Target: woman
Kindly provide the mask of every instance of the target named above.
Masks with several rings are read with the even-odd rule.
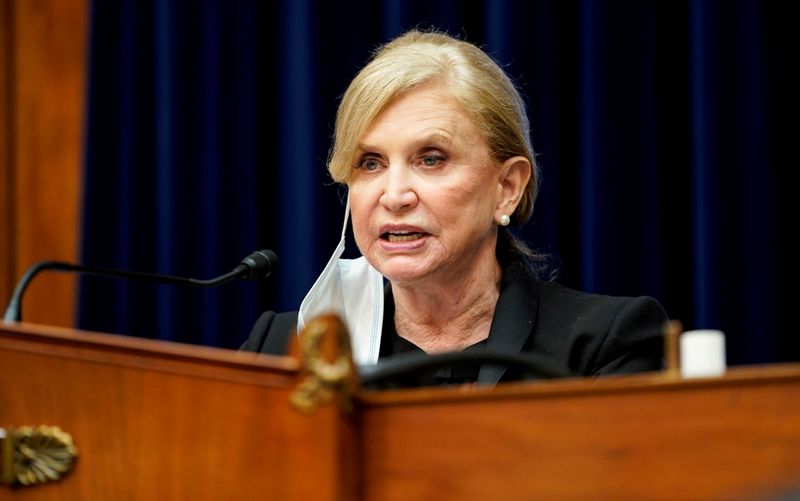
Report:
[[[577,374],[596,375],[660,369],[662,356],[661,328],[667,317],[653,298],[625,298],[584,294],[535,278],[536,256],[507,230],[511,226],[525,224],[530,218],[540,178],[528,134],[528,123],[522,99],[512,82],[496,63],[477,47],[442,34],[411,31],[383,46],[350,84],[339,108],[329,170],[335,181],[348,185],[354,237],[363,258],[351,262],[340,259],[344,240],[301,306],[300,313],[264,313],[242,349],[277,354],[284,353],[288,337],[311,316],[333,309],[343,315],[350,329],[357,363],[370,363],[401,352],[433,353],[487,348],[516,354],[530,352],[547,356]],[[500,367],[486,366],[461,372],[450,366],[437,373],[439,383],[476,382],[490,384],[520,376]],[[384,293],[373,291],[382,288],[382,277],[388,280]]]

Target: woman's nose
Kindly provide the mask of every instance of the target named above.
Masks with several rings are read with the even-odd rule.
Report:
[[[407,210],[416,206],[418,199],[413,182],[413,178],[408,167],[400,165],[395,165],[388,168],[384,177],[385,183],[383,193],[380,198],[380,203],[389,210],[395,212]]]

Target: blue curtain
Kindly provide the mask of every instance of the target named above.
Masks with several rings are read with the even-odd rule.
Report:
[[[552,254],[563,284],[590,292],[655,296],[685,328],[719,328],[727,333],[729,363],[737,364],[800,360],[800,337],[791,332],[786,300],[798,253],[790,239],[788,167],[794,164],[800,82],[796,74],[800,2],[624,1],[400,1],[350,2],[225,0],[122,0],[93,4],[82,259],[87,264],[207,278],[229,271],[251,250],[271,248],[280,256],[279,271],[260,283],[238,282],[207,291],[89,278],[82,280],[79,320],[82,328],[225,347],[239,346],[262,309],[295,310],[338,241],[343,215],[342,190],[326,176],[325,165],[338,98],[374,47],[409,28],[434,26],[478,44],[504,65],[528,98],[534,146],[543,169],[542,191],[531,222],[521,234],[536,247]]]

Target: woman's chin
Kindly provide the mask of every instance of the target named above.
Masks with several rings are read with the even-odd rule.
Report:
[[[400,258],[396,256],[378,263],[375,268],[384,276],[392,282],[398,284],[415,282],[430,276],[435,269],[430,263],[422,262],[418,259],[411,259],[407,257]]]

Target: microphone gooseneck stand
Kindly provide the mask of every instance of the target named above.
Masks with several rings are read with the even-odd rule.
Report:
[[[237,279],[250,279],[267,278],[276,267],[278,260],[276,254],[270,250],[260,250],[250,254],[241,261],[232,271],[218,277],[206,280],[123,270],[109,268],[95,267],[59,261],[42,261],[34,264],[27,269],[16,286],[4,315],[3,320],[7,322],[20,322],[22,297],[29,284],[38,273],[47,270],[67,272],[76,272],[89,275],[113,278],[137,279],[152,282],[206,288],[218,286]]]

